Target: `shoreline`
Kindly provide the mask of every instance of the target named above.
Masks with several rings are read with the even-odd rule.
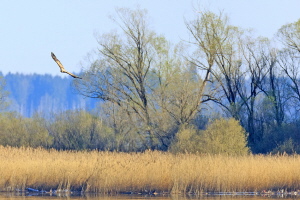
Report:
[[[164,192],[166,193],[146,192],[129,192],[107,193],[105,194],[101,193],[89,192],[75,191],[58,191],[60,192],[54,191],[53,192],[47,191],[41,191],[30,188],[25,189],[27,190],[21,190],[10,192],[0,191],[0,196],[4,194],[11,194],[17,196],[60,196],[58,197],[65,196],[96,196],[94,197],[101,196],[129,196],[127,197],[135,196],[140,197],[138,196],[157,197],[161,197],[178,196],[176,195],[183,196],[196,197],[200,196],[202,197],[207,196],[205,197],[214,196],[246,196],[277,197],[300,197],[300,191],[293,191],[289,192],[285,191],[273,191],[251,192],[204,192],[196,194],[194,193],[170,193]]]

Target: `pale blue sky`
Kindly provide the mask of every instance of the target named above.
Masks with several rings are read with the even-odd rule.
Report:
[[[173,42],[177,42],[181,39],[187,39],[188,35],[184,23],[184,18],[188,19],[192,19],[195,13],[194,9],[203,8],[217,12],[221,10],[229,16],[231,24],[245,28],[253,28],[257,34],[271,38],[282,25],[297,21],[300,17],[300,0],[48,0],[1,0],[0,11],[0,70],[5,74],[9,72],[15,73],[18,72],[28,74],[33,73],[59,75],[59,69],[50,56],[50,52],[54,52],[64,65],[67,70],[74,72],[79,72],[81,68],[81,63],[89,52],[96,48],[97,44],[94,33],[106,33],[117,27],[111,21],[108,16],[115,13],[115,7],[121,7],[136,8],[137,5],[148,10],[149,16],[151,20],[151,25],[157,33],[165,35],[167,39]]]

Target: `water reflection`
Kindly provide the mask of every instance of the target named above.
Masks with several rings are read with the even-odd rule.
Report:
[[[258,200],[291,199],[300,199],[300,196],[286,195],[280,195],[272,196],[264,195],[266,196],[258,195],[203,195],[199,196],[177,195],[167,195],[163,196],[163,195],[156,196],[152,195],[153,196],[145,195],[110,195],[88,194],[83,195],[79,194],[66,194],[54,195],[34,193],[5,193],[1,192],[0,195],[0,200],[65,200],[63,199],[70,200],[133,200],[135,199],[140,200],[144,199],[159,200],[241,200],[239,199],[246,200]]]

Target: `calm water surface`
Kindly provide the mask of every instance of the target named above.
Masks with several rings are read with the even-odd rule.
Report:
[[[300,196],[263,196],[241,196],[221,195],[199,196],[200,197],[192,196],[185,196],[187,197],[181,196],[153,196],[123,195],[109,196],[93,195],[77,196],[73,195],[69,196],[63,196],[65,195],[59,196],[39,195],[33,194],[19,195],[8,193],[0,193],[0,200],[241,200],[239,199],[246,200],[271,200],[288,199],[292,200],[298,199],[300,200]]]

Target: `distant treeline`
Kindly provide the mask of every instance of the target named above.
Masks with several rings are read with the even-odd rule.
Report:
[[[6,85],[5,89],[9,92],[9,96],[8,100],[9,104],[9,110],[18,112],[20,114],[25,117],[32,117],[34,113],[38,112],[43,113],[54,113],[68,110],[81,109],[87,110],[91,110],[96,107],[96,105],[99,100],[89,98],[85,98],[77,93],[72,86],[72,77],[65,77],[48,75],[32,74],[9,73],[3,76],[5,80]]]

